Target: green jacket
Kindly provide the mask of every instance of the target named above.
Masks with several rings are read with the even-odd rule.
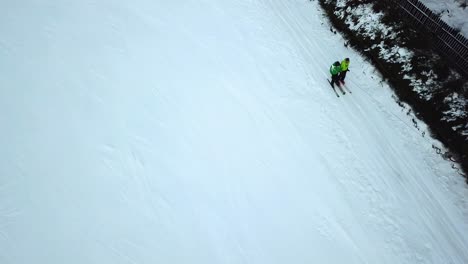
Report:
[[[330,71],[331,75],[336,75],[341,72],[341,68],[340,66],[336,66],[332,65],[330,68]]]
[[[341,63],[341,71],[347,71],[349,67],[349,60],[347,63],[346,60],[343,60]]]

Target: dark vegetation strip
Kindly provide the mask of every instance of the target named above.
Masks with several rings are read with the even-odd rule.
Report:
[[[455,91],[468,97],[467,80],[459,75],[454,79],[449,62],[433,50],[433,45],[435,41],[433,34],[421,27],[417,27],[408,20],[394,3],[390,0],[351,0],[346,4],[351,7],[368,3],[373,4],[374,11],[383,13],[382,23],[393,26],[393,31],[400,32],[399,37],[395,39],[384,38],[380,36],[371,39],[351,30],[345,22],[346,16],[341,19],[334,13],[337,9],[336,1],[318,0],[321,6],[327,14],[332,26],[340,32],[348,42],[347,44],[367,58],[377,69],[392,88],[401,102],[405,102],[413,108],[416,117],[424,121],[429,127],[432,136],[442,142],[450,152],[444,153],[437,152],[461,165],[464,177],[468,176],[468,139],[460,133],[453,130],[454,126],[468,124],[468,116],[449,121],[444,118],[444,111],[448,110],[444,100],[447,96]],[[415,53],[412,63],[413,68],[411,73],[421,80],[428,79],[422,73],[432,70],[438,77],[439,87],[435,87],[432,91],[432,96],[430,100],[425,99],[410,86],[410,81],[403,78],[402,63],[394,63],[387,61],[379,56],[380,48],[372,48],[373,45],[383,42],[387,44],[407,48]]]
[[[459,71],[466,77],[468,77],[468,39],[463,36],[460,31],[451,27],[447,24],[437,15],[429,9],[421,2],[418,0],[391,0],[398,5],[401,10],[407,13],[407,18],[409,18],[416,23],[430,31],[435,40],[434,45],[439,52],[445,55],[445,57],[451,61],[451,65],[456,66]]]

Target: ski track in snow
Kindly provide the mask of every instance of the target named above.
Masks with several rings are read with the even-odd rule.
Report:
[[[4,127],[1,133],[0,196],[0,263],[7,263],[444,263],[468,263],[467,189],[463,179],[431,147],[431,141],[411,126],[411,119],[394,103],[389,87],[380,83],[372,67],[354,52],[344,47],[342,38],[330,32],[327,20],[315,1],[296,0],[159,2],[140,0],[129,3],[121,1],[52,2],[46,4],[28,0],[8,4],[0,13],[0,55],[0,120]],[[330,64],[345,57],[352,59],[346,85],[353,93],[336,97],[326,80]]]

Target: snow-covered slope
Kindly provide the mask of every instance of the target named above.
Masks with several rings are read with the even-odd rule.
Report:
[[[454,28],[460,30],[461,34],[468,38],[468,1],[466,0],[419,0],[423,3],[430,9],[436,13],[436,14],[440,14],[442,20]]]
[[[381,85],[371,66],[343,45],[340,37],[331,33],[316,3],[303,0],[173,1],[123,0],[49,1],[18,0],[5,3],[0,12],[0,120],[2,125],[0,140],[0,263],[342,263],[468,263],[467,191],[462,178],[431,149],[431,140],[421,136],[391,97],[388,87]],[[354,92],[337,98],[326,81],[330,64],[345,57],[352,59],[346,86]]]

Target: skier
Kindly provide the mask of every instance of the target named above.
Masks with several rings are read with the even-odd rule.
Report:
[[[341,71],[341,66],[339,62],[340,61],[337,61],[331,65],[330,69],[331,77],[331,81],[330,83],[333,88],[335,88],[334,85],[335,82],[338,86],[340,86],[339,79],[340,81],[339,76],[340,78],[339,74]]]
[[[339,74],[339,79],[342,84],[346,83],[344,81],[346,74],[349,70],[349,68],[348,70],[350,62],[349,58],[345,58],[341,63],[340,68],[341,66],[341,72]]]

